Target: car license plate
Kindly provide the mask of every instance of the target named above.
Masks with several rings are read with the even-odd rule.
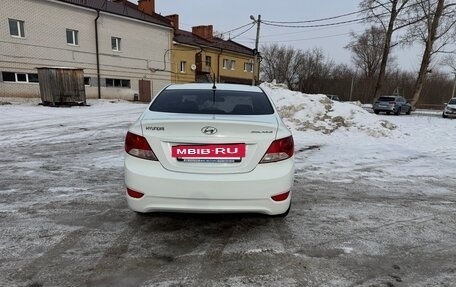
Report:
[[[172,157],[176,158],[180,160],[196,162],[223,162],[226,160],[239,160],[246,156],[246,149],[245,144],[220,144],[198,145],[180,145],[172,147]]]

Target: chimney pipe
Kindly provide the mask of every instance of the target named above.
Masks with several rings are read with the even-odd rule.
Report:
[[[179,15],[177,14],[171,14],[173,15],[164,16],[171,21],[171,25],[173,26],[175,33],[178,29],[179,31]]]
[[[213,41],[213,26],[211,25],[200,25],[202,26],[198,26],[192,27],[192,33],[202,38],[211,42]]]
[[[147,14],[151,15],[155,14],[155,0],[138,0],[138,10],[139,10]]]

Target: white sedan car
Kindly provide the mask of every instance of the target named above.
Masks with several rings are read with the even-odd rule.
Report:
[[[456,98],[453,98],[445,105],[442,115],[443,118],[453,117],[451,118],[456,118]]]
[[[125,142],[125,181],[127,188],[127,201],[130,208],[139,213],[168,211],[175,212],[250,212],[286,216],[291,207],[291,191],[294,174],[294,144],[292,135],[280,118],[270,99],[261,88],[243,85],[221,84],[182,84],[168,86],[159,93],[140,117],[129,129]]]

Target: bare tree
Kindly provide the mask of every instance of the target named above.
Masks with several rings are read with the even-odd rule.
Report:
[[[324,79],[328,79],[331,73],[332,67],[336,65],[330,60],[326,59],[323,50],[318,48],[312,49],[301,53],[301,61],[299,66],[298,75],[298,79],[296,83],[296,88],[300,91],[310,93],[322,93],[324,89]]]
[[[454,39],[456,20],[455,8],[456,4],[445,0],[415,0],[412,18],[421,19],[425,19],[418,24],[410,28],[408,34],[408,39],[419,39],[424,46],[424,50],[418,75],[415,85],[411,103],[414,108],[419,99],[428,74],[430,65],[434,55],[441,52],[446,52],[445,49],[450,43],[450,39]]]
[[[453,73],[456,73],[456,54],[454,55],[448,55],[442,60],[442,64],[447,66],[451,69]]]
[[[341,99],[346,101],[359,100],[356,96],[355,90],[360,90],[360,87],[356,84],[357,76],[355,71],[349,66],[345,64],[331,64],[331,71],[328,79],[324,79],[322,85],[323,87],[321,93],[327,94],[338,95]]]
[[[311,50],[303,51],[289,47],[281,46],[275,44],[262,47],[262,71],[261,75],[263,80],[268,81],[276,80],[287,85],[290,89],[310,93],[321,93],[325,88],[325,81],[329,78],[332,68],[336,65],[332,61],[327,59],[324,54],[322,49],[316,48]]]
[[[370,22],[373,21],[382,26],[384,34],[385,34],[384,39],[382,55],[378,76],[375,86],[374,93],[374,98],[378,97],[384,83],[386,74],[386,70],[391,50],[398,43],[392,43],[392,37],[395,32],[415,22],[413,21],[401,19],[400,16],[406,12],[411,7],[407,4],[412,0],[363,0],[360,5],[363,10],[365,11],[368,16],[367,20]]]
[[[382,50],[383,44],[385,40],[383,31],[380,27],[372,26],[359,35],[352,33],[351,34],[352,41],[345,47],[352,51],[352,59],[355,65],[360,68],[366,78],[371,79],[376,75],[379,70],[380,65],[382,58]]]
[[[335,63],[333,60],[327,58],[322,50],[317,48],[308,50],[301,50],[284,46],[271,45],[262,47],[262,80],[269,81],[276,80],[287,85],[292,90],[297,90],[307,93],[318,93],[339,95],[343,100],[358,100],[365,103],[373,102],[374,97],[372,92],[378,70],[372,69],[368,72],[357,73],[361,69]],[[441,108],[444,101],[446,101],[452,90],[453,86],[452,79],[448,77],[447,73],[441,72],[435,69],[423,87],[419,105],[430,108]],[[389,91],[398,90],[401,95],[407,98],[412,98],[416,78],[412,72],[403,71],[391,64],[393,59],[390,55],[385,76],[384,89]],[[370,79],[366,78],[368,74],[375,75]]]
[[[262,53],[261,72],[263,80],[270,81],[275,80],[281,83],[285,83],[290,89],[294,89],[297,78],[297,74],[301,60],[302,62],[301,52],[291,47],[280,46],[277,44],[262,46]]]
[[[455,97],[456,97],[456,56],[454,55],[447,55],[442,62],[442,63],[450,68],[454,76],[453,85],[451,94],[450,98]]]

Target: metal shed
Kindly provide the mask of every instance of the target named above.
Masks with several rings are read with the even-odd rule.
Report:
[[[83,69],[78,68],[56,67],[37,67],[42,104],[47,105],[84,105],[86,102],[86,98],[84,82],[84,74]]]

